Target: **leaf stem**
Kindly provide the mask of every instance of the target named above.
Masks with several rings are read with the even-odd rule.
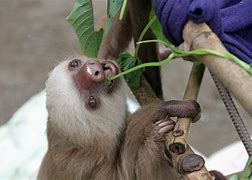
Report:
[[[147,25],[145,27],[141,33],[139,37],[138,42],[141,41],[142,41],[143,38],[145,34],[148,30],[148,28],[149,30],[151,26],[156,20],[157,19],[156,16],[153,16],[149,21]],[[134,55],[136,58],[140,47],[140,44],[136,43],[137,44],[136,47]]]
[[[122,8],[121,9],[119,17],[119,20],[122,20],[126,7],[127,3],[128,0],[123,0]]]
[[[214,50],[208,49],[199,49],[188,51],[184,51],[177,48],[171,44],[168,43],[164,41],[158,40],[148,40],[137,42],[137,44],[149,43],[156,42],[163,44],[167,47],[171,49],[171,50],[175,55],[177,57],[195,56],[204,55],[213,55],[224,58],[228,59],[236,63],[246,71],[250,74],[252,74],[252,66],[244,62],[234,55],[228,52],[219,52]]]
[[[180,57],[196,55],[213,55],[224,58],[228,59],[234,62],[244,69],[245,70],[250,74],[252,74],[252,67],[248,64],[244,62],[238,58],[234,55],[228,52],[219,52],[214,50],[208,49],[198,49],[190,51],[185,51],[181,54],[179,55]]]
[[[164,41],[157,39],[153,40],[150,40],[138,41],[137,44],[153,43],[155,42],[160,43],[171,49],[173,52],[178,53],[182,53],[186,51],[183,51],[177,48],[173,45]]]
[[[175,57],[175,54],[173,53],[171,53],[167,59],[157,62],[150,62],[138,65],[132,68],[118,74],[112,77],[107,78],[110,80],[108,81],[110,81],[122,76],[132,72],[139,69],[147,67],[160,66],[165,64],[169,64]]]

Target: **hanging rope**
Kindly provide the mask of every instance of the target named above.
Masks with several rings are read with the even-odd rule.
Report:
[[[228,91],[219,81],[214,75],[212,72],[211,74],[214,81],[218,91],[222,99],[230,117],[239,136],[241,140],[244,145],[249,156],[252,156],[252,140],[250,137],[250,135],[241,117],[235,105],[229,92]]]

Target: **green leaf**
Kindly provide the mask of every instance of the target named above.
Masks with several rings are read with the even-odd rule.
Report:
[[[151,28],[154,34],[156,35],[157,39],[161,40],[167,43],[171,44],[167,39],[163,33],[162,27],[158,19],[159,18],[155,18],[155,20],[153,24],[152,23]],[[156,16],[153,9],[151,10],[153,11],[151,11],[149,19],[151,19],[155,17],[156,17]]]
[[[103,34],[103,29],[101,29],[97,32],[95,31],[94,26],[93,11],[92,2],[89,0],[76,0],[73,8],[71,12],[66,18],[67,21],[71,24],[77,35],[79,39],[81,49],[86,56],[91,57],[96,57],[102,40]]]
[[[141,63],[131,68],[119,73],[116,75],[112,77],[108,77],[110,78],[108,80],[110,81],[122,76],[126,75],[133,72],[137,70],[140,70],[144,68],[151,67],[158,67],[162,65],[171,63],[174,58],[176,57],[174,53],[172,53],[168,56],[169,57],[161,61],[157,62],[153,62],[143,63],[141,65]]]
[[[115,17],[115,16],[122,4],[123,0],[108,0],[107,3],[107,18],[106,25],[105,34],[107,34],[112,25],[113,17]]]
[[[231,175],[233,176],[229,177],[229,180],[239,180],[237,175]]]
[[[248,160],[247,164],[244,170],[243,171],[242,175],[241,180],[247,180],[252,179],[252,158],[251,156]]]
[[[134,67],[139,64],[140,64],[140,61],[138,59],[127,52],[121,52],[118,59],[118,64],[121,70],[121,71],[125,71]],[[127,74],[124,76],[127,82],[131,88],[136,89],[140,87],[141,77],[142,70],[140,69],[138,70],[137,70]]]

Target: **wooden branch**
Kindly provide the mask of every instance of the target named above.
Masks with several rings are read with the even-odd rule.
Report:
[[[198,155],[196,155],[188,145],[185,146],[185,150],[183,154],[179,154],[169,151],[169,146],[171,142],[173,142],[174,136],[173,138],[172,134],[168,134],[166,137],[166,147],[167,149],[170,153],[174,162],[174,165],[182,175],[183,179],[188,180],[211,180],[213,179],[209,172],[207,170],[204,165],[204,160]],[[198,92],[201,79],[203,75],[204,69],[204,65],[200,64],[195,64],[192,69],[192,71],[184,98],[195,99],[196,99]],[[141,88],[137,90],[132,90],[136,98],[140,104],[141,106],[156,102],[161,102],[161,100],[157,97],[152,89],[148,83],[144,78],[142,78],[141,87]],[[183,124],[184,123],[183,119],[181,119],[181,123]]]
[[[230,60],[222,58],[215,56],[209,55],[207,56],[199,56],[195,58],[200,61],[209,68],[209,69],[220,81],[236,98],[245,109],[252,115],[252,76],[250,75],[238,65]],[[210,29],[206,24],[195,24],[189,21],[185,26],[183,33],[183,37],[186,43],[193,49],[205,48],[214,50],[222,52],[227,52],[227,51],[219,39]]]
[[[166,148],[170,153],[174,162],[174,165],[182,175],[183,179],[188,180],[212,180],[213,178],[207,170],[204,165],[204,160],[198,155],[196,155],[188,145],[185,145],[185,150],[183,154],[179,154],[169,151],[169,146],[171,142],[173,142],[174,137],[169,133],[166,137]],[[198,93],[201,80],[204,70],[204,65],[200,64],[195,64],[192,69],[184,99],[196,99]],[[161,100],[157,97],[147,81],[143,77],[141,88],[137,90],[132,90],[136,98],[141,105],[146,105],[155,102],[161,102]],[[182,118],[180,123],[184,124],[186,122]],[[191,119],[187,120],[190,128]]]
[[[189,132],[192,121],[192,119],[188,118],[178,118],[173,133],[174,137],[171,142],[169,146],[170,151],[177,154],[182,154],[185,152],[187,145]],[[185,100],[189,100],[189,99],[193,100],[197,100],[197,98],[205,68],[203,64],[199,63],[194,63],[191,72],[188,82],[183,99]]]
[[[174,138],[170,133],[166,137],[166,143],[167,149],[170,153],[174,162],[175,167],[176,167],[183,177],[184,179],[189,180],[199,180],[203,179],[208,180],[212,180],[213,178],[207,170],[204,165],[204,160],[200,156],[195,154],[187,144],[187,140],[191,123],[191,119],[185,118],[181,118],[177,121],[174,132],[181,130],[184,132],[182,136]],[[192,99],[196,100],[197,98],[201,82],[205,69],[203,64],[195,63],[192,68],[191,74],[188,83],[187,87],[185,92],[184,99]],[[143,78],[142,84],[140,90],[132,90],[136,98],[141,105],[144,105],[155,102],[162,102],[157,97],[150,86],[147,81]],[[176,145],[181,143],[182,145],[183,153],[173,153],[170,149],[171,142]],[[175,146],[175,150],[176,148],[178,146]]]
[[[187,146],[185,153],[179,155],[175,153],[171,153],[172,159],[174,160],[175,166],[181,174],[184,180],[212,180],[213,178],[204,165],[205,163],[204,159],[200,156],[195,154],[189,146]]]
[[[205,167],[204,164],[204,159],[200,156],[195,154],[188,145],[188,137],[192,119],[188,118],[178,118],[176,124],[175,128],[172,135],[168,134],[166,137],[166,141],[167,149],[169,149],[171,155],[176,167],[183,177],[183,179],[190,180],[200,180],[202,179],[207,180],[211,180],[212,177]],[[188,100],[189,99],[196,100],[198,95],[202,79],[204,72],[204,65],[199,63],[194,63],[191,72],[185,92],[183,99]]]

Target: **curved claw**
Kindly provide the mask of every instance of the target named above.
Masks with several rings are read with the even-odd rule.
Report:
[[[156,122],[155,124],[158,128],[158,133],[160,134],[164,134],[169,132],[173,130],[175,125],[175,122],[169,119],[165,120],[161,120]]]

